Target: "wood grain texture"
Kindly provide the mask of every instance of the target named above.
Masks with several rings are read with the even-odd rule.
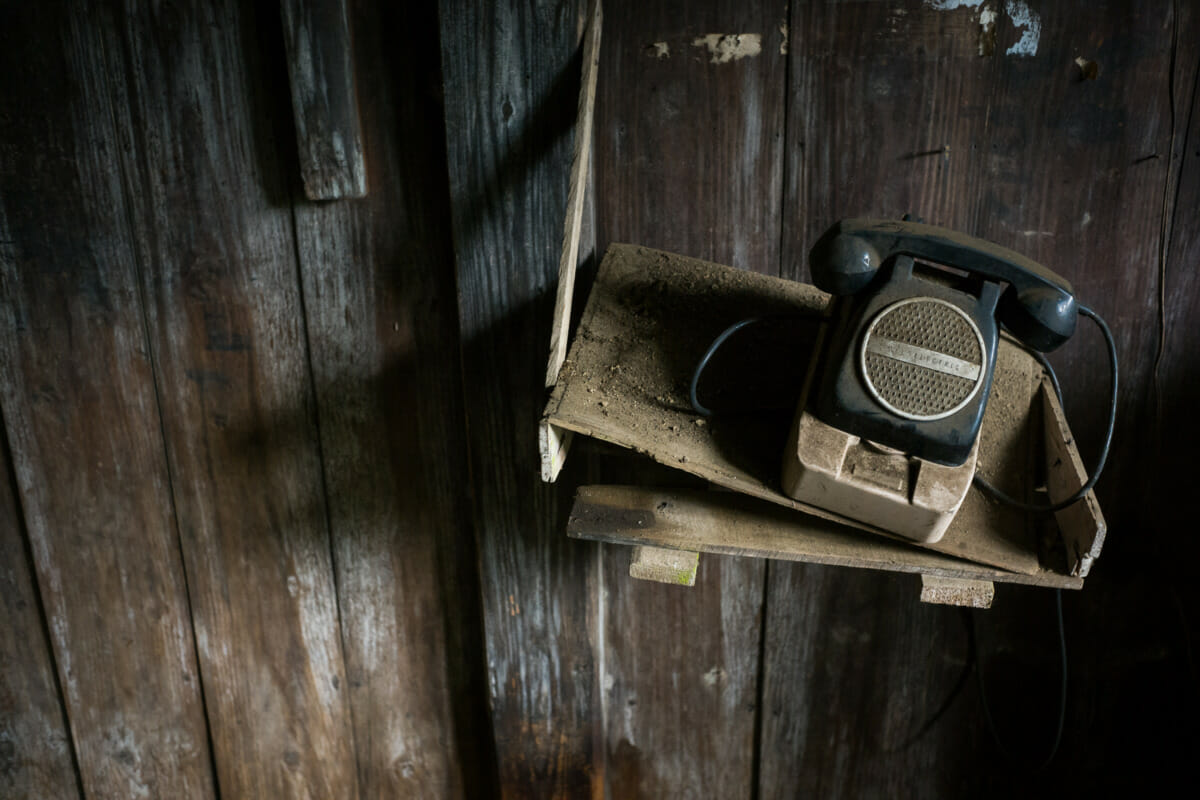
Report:
[[[40,607],[32,566],[26,550],[22,517],[18,504],[7,446],[0,448],[0,796],[8,798],[80,798],[82,790],[50,644]]]
[[[502,795],[512,797],[599,794],[602,775],[593,752],[596,703],[594,598],[598,548],[569,541],[561,532],[570,490],[541,483],[536,429],[543,399],[545,361],[572,153],[570,135],[578,94],[585,3],[483,4],[445,0],[439,3],[449,183],[454,231],[466,417],[471,459],[471,512],[478,540],[491,708]],[[559,484],[574,483],[570,463]]]
[[[120,147],[117,152],[130,211],[154,364],[219,785],[222,795],[233,797],[351,797],[357,792],[354,752],[312,394],[287,184],[288,169],[277,143],[290,140],[277,99],[284,96],[281,47],[272,47],[279,19],[239,3],[185,2],[150,10],[112,4],[120,28],[109,52]]]
[[[364,197],[367,192],[367,174],[356,93],[352,37],[346,0],[281,0],[282,20],[301,173],[306,195],[311,201]]]
[[[1086,3],[1028,4],[1039,26],[1032,55],[1007,52],[1033,32],[1013,15],[1016,3],[942,9],[911,1],[900,4],[793,5],[784,246],[786,269],[802,277],[809,246],[837,218],[858,215],[898,216],[907,213],[1009,246],[1069,278],[1082,301],[1107,317],[1117,336],[1124,373],[1114,453],[1097,493],[1113,532],[1139,528],[1138,475],[1156,471],[1142,460],[1144,434],[1139,421],[1153,359],[1158,233],[1172,147],[1169,114],[1176,43],[1181,57],[1173,85],[1178,98],[1195,75],[1194,13],[1185,8],[1176,24],[1169,5],[1097,7]],[[771,571],[765,691],[775,704],[763,725],[762,797],[791,796],[794,787],[832,794],[901,793],[932,758],[941,766],[920,792],[957,794],[977,786],[1032,786],[997,755],[965,768],[980,731],[962,715],[963,700],[908,750],[906,767],[876,749],[892,715],[922,718],[917,687],[950,687],[959,671],[939,647],[959,635],[951,618],[895,607],[903,599],[879,597],[887,587],[802,567]],[[994,678],[990,699],[1008,739],[1044,756],[1056,695],[1051,600],[1035,591],[1003,590],[987,618],[994,628],[987,670]],[[791,633],[797,617],[778,606],[796,603],[825,628],[837,629],[846,608],[874,601],[870,664],[846,676],[841,694],[815,711],[803,694],[786,693],[839,650],[821,651]],[[1090,469],[1103,423],[1108,368],[1100,339],[1085,321],[1072,341],[1052,357],[1066,394],[1066,415]],[[1093,665],[1106,660],[1127,594],[1098,580],[1106,568],[1126,572],[1112,535],[1083,599],[1066,600],[1071,657]],[[1094,752],[1096,713],[1114,727],[1113,713],[1092,710],[1071,717],[1050,785],[1081,791],[1080,774],[1114,774],[1115,759]],[[1102,668],[1085,667],[1072,685],[1069,709],[1109,707]],[[889,698],[879,718],[857,710],[860,699],[892,680],[907,689]],[[1074,62],[1079,56],[1100,66],[1092,78]],[[836,734],[847,721],[858,726],[854,741]],[[1072,624],[1104,635],[1071,638]],[[1126,641],[1145,641],[1131,617]],[[913,639],[929,645],[924,655],[907,652]],[[990,31],[981,15],[994,15]]]
[[[604,253],[612,242],[631,242],[768,274],[778,274],[783,157],[785,57],[782,53],[785,4],[723,2],[642,4],[610,1],[605,6],[604,52],[601,59],[596,117],[597,253]],[[603,697],[607,785],[613,797],[734,797],[750,795],[753,787],[764,561],[703,557],[693,590],[630,580],[623,555],[610,550],[605,559],[603,603],[604,626]],[[678,325],[689,327],[700,320],[680,318]]]
[[[186,593],[138,287],[117,154],[122,144],[112,122],[115,111],[107,49],[113,30],[113,17],[66,2],[5,7],[0,20],[0,69],[7,78],[0,105],[0,398],[35,569],[85,793],[92,797],[213,797],[215,792]],[[52,749],[57,726],[52,718],[43,733]]]
[[[560,256],[549,360],[545,383],[547,388],[553,387],[566,356],[574,295],[576,271],[580,255],[581,238],[583,234],[583,218],[591,169],[591,159],[595,102],[603,22],[602,2],[591,0],[582,56],[583,64],[577,114],[573,135],[573,153],[562,247]]]
[[[436,8],[429,2],[403,12],[384,3],[355,6],[355,72],[372,78],[362,83],[364,142],[373,190],[363,203],[297,204],[295,210],[306,319],[315,382],[361,797],[481,797],[495,792],[495,768],[488,715],[475,548],[463,499],[469,491],[460,378],[454,276],[445,181],[444,141],[438,128],[427,123],[442,113],[431,94],[439,82]],[[408,30],[408,46],[393,47],[389,31]]]
[[[634,486],[587,485],[579,487],[567,526],[568,535],[608,543],[761,558],[996,582],[1006,582],[1074,589],[1082,588],[1083,580],[1044,568],[1031,575],[1001,570],[933,552],[905,543],[778,507],[735,492],[723,491],[649,488]]]

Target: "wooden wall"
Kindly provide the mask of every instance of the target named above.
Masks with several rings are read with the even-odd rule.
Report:
[[[1098,491],[1111,528],[1104,554],[1082,592],[1063,597],[1070,673],[1062,748],[1047,771],[1029,769],[1050,746],[1057,711],[1058,655],[1052,593],[1007,585],[972,627],[963,611],[919,604],[912,577],[706,556],[693,590],[631,581],[623,549],[567,540],[562,533],[574,486],[593,479],[677,479],[609,448],[578,446],[557,485],[539,482],[536,440],[588,2],[349,2],[367,197],[313,203],[302,184],[278,3],[57,1],[0,8],[0,797],[633,797],[948,796],[1101,791],[1182,779],[1199,742],[1195,648],[1200,607],[1187,587],[1199,549],[1188,512],[1200,352],[1188,324],[1200,301],[1193,272],[1200,255],[1200,16],[1188,4],[973,2],[606,2],[593,158],[581,261],[584,286],[608,243],[625,240],[801,280],[813,238],[840,216],[909,214],[992,239],[1062,272],[1115,329],[1122,360],[1121,410],[1111,463]],[[1054,358],[1086,463],[1095,461],[1108,379],[1100,338],[1086,327]],[[998,729],[1015,761],[991,741],[974,675],[978,664]]]

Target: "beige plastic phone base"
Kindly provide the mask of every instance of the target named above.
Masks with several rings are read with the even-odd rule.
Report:
[[[783,465],[783,490],[792,498],[883,528],[903,537],[925,543],[937,542],[944,534],[965,498],[975,472],[978,450],[978,438],[965,464],[955,467],[944,466],[876,445],[821,422],[802,409],[795,421]]]

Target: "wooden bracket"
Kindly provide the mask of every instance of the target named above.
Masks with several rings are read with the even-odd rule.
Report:
[[[573,435],[572,431],[556,426],[544,419],[539,422],[538,432],[541,461],[541,477],[544,482],[550,483],[556,480],[565,462]]]
[[[922,574],[920,600],[925,603],[960,606],[986,609],[991,607],[994,597],[994,584],[990,581],[977,580]]]
[[[645,546],[634,546],[629,570],[629,574],[632,578],[691,587],[695,585],[699,559],[699,552]]]

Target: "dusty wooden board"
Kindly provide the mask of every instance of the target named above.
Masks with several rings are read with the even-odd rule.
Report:
[[[595,654],[599,627],[594,600],[599,576],[599,548],[569,541],[560,534],[573,465],[558,486],[541,483],[537,438],[538,414],[544,401],[545,360],[572,156],[570,132],[577,108],[586,2],[531,7],[523,2],[484,4],[463,0],[443,0],[438,4],[448,163],[465,397],[465,428],[469,433],[471,487],[460,500],[469,511],[477,536],[490,703],[502,797],[595,794],[603,779],[594,748],[600,713]],[[580,249],[591,250],[586,232]]]
[[[0,401],[35,570],[84,790],[88,797],[213,797],[215,793],[189,610],[146,337],[118,153],[123,140],[112,119],[123,108],[111,95],[118,52],[112,13],[71,3],[38,3],[5,8],[0,26],[0,70],[6,77],[0,99]],[[65,761],[51,719],[44,742]],[[62,774],[65,796],[75,791],[73,776]],[[32,659],[36,638],[24,645]],[[32,796],[60,796],[48,789]]]
[[[604,42],[597,96],[595,151],[597,258],[613,240],[638,242],[765,273],[777,273],[783,163],[785,58],[780,52],[785,5],[718,0],[705,2],[606,0]],[[625,550],[606,546],[602,594],[605,784],[611,797],[741,797],[753,795],[759,652],[765,563],[749,559],[702,559],[693,589],[629,580]],[[640,468],[627,467],[618,474],[592,480],[643,481]],[[629,455],[658,472],[691,482],[693,477]],[[597,267],[594,261],[578,283],[584,292]]]
[[[288,189],[288,167],[277,146],[287,130],[281,44],[275,26],[261,27],[255,9],[241,3],[196,1],[172,4],[170,14],[149,14],[131,6],[122,9],[119,34],[107,51],[125,55],[107,66],[114,76],[110,93],[122,146],[117,150],[136,251],[183,552],[218,782],[222,795],[324,797],[356,793],[354,746],[340,631]]]
[[[50,644],[42,614],[31,562],[27,555],[23,527],[6,445],[0,448],[0,796],[11,798],[81,798],[82,790]]]
[[[725,487],[784,506],[881,533],[887,533],[793,501],[776,488],[796,386],[812,347],[796,330],[752,340],[755,359],[781,383],[767,386],[748,402],[781,404],[779,412],[754,411],[701,419],[686,400],[691,372],[710,341],[726,326],[745,317],[789,313],[815,317],[824,307],[826,296],[809,286],[635,246],[613,245],[606,254],[568,360],[546,410],[546,418],[556,425],[637,450],[657,460]],[[1028,476],[1028,423],[1036,362],[1018,348],[1002,340],[981,436],[980,473],[1009,489]],[[973,487],[944,537],[928,549],[1031,575],[1039,569],[1038,555],[1024,515],[983,496]],[[720,363],[714,360],[710,371],[720,375]]]
[[[765,558],[979,581],[990,581],[1072,589],[1082,588],[1083,579],[1042,569],[1032,575],[991,568],[910,545],[808,515],[801,515],[755,498],[724,491],[659,489],[631,486],[581,486],[566,527],[569,536],[617,544],[671,548],[686,551]]]
[[[387,3],[354,4],[354,71],[371,79],[361,82],[363,143],[372,192],[360,202],[311,204],[297,198],[295,211],[304,305],[316,397],[360,789],[362,797],[475,797],[495,794],[495,767],[491,744],[474,542],[461,496],[468,483],[460,372],[446,367],[459,358],[453,263],[445,193],[428,191],[445,180],[444,141],[428,120],[441,117],[431,90],[439,84],[436,9],[426,4],[407,10]],[[395,47],[391,31],[406,30],[408,46]]]
[[[304,188],[309,200],[324,200],[364,197],[367,192],[367,174],[356,93],[352,37],[346,0],[280,0],[295,129]]]

